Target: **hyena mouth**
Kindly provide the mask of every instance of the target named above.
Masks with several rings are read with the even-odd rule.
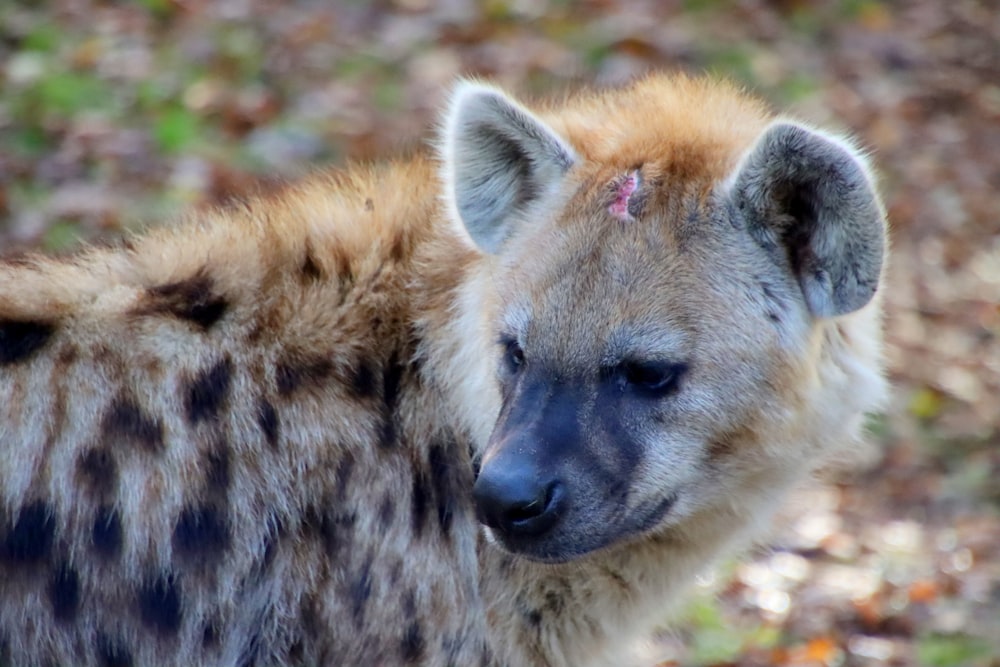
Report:
[[[555,501],[545,503],[546,506],[558,508],[555,515],[528,509],[523,516],[509,517],[515,524],[482,520],[490,541],[506,551],[533,561],[554,564],[563,563],[584,557],[613,545],[624,544],[656,530],[665,520],[680,499],[679,492],[673,492],[662,498],[643,503],[628,511],[598,511],[573,513],[587,518],[579,522],[568,516],[563,523],[558,519],[572,510],[563,501],[561,487],[555,487]]]

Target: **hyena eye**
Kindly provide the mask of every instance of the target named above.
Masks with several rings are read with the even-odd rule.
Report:
[[[507,371],[513,374],[518,372],[524,363],[525,359],[523,350],[515,338],[503,336],[500,341],[504,348],[504,363]]]
[[[681,377],[687,370],[686,364],[660,361],[627,361],[620,364],[618,371],[619,380],[623,387],[632,387],[651,396],[661,396],[671,393],[677,389]]]

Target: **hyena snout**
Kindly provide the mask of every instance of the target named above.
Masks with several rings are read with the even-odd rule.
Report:
[[[500,454],[483,466],[473,490],[479,520],[508,540],[539,538],[555,528],[566,502],[566,486],[553,474],[545,474],[529,462],[512,460],[516,457]]]

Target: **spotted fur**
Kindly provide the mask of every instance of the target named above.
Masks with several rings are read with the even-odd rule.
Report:
[[[151,231],[118,248],[89,248],[68,259],[33,256],[0,263],[0,665],[619,665],[631,638],[648,629],[704,563],[747,539],[768,517],[786,490],[857,434],[861,418],[883,395],[878,308],[884,221],[864,160],[849,144],[802,126],[776,121],[758,103],[719,83],[657,75],[618,91],[585,94],[532,111],[489,86],[460,85],[444,124],[440,158],[421,155],[382,167],[324,173],[277,193]],[[538,531],[516,528],[542,510],[496,507],[495,491],[547,474],[557,481],[560,513]]]

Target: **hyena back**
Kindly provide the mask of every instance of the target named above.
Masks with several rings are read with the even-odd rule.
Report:
[[[23,255],[0,263],[0,664],[597,665],[620,660],[626,643],[661,618],[662,608],[699,569],[765,522],[787,489],[856,436],[863,416],[883,395],[877,298],[884,251],[884,216],[863,157],[843,140],[779,119],[725,84],[660,76],[608,93],[587,93],[532,112],[490,86],[461,83],[445,119],[438,159],[423,156],[378,168],[323,174],[280,192],[65,259]]]

